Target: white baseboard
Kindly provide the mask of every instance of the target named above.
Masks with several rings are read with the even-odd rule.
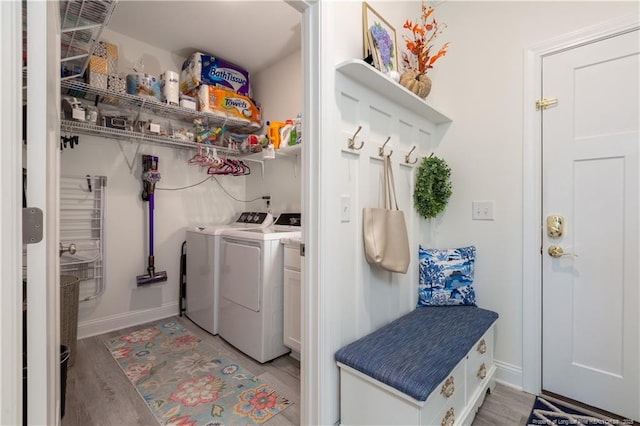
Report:
[[[523,373],[522,368],[499,360],[494,360],[494,364],[496,367],[496,374],[495,378],[496,382],[500,383],[504,385],[518,390],[522,390],[523,377]]]
[[[156,308],[124,313],[106,317],[79,322],[78,327],[78,339],[89,337],[153,321],[170,317],[179,314],[179,306],[178,302],[172,302]]]

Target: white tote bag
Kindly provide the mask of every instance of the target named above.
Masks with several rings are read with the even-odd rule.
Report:
[[[392,272],[406,273],[410,262],[410,256],[406,224],[403,211],[399,210],[396,197],[394,181],[389,154],[384,157],[384,208],[363,208],[363,232],[365,256],[369,264],[375,265]]]

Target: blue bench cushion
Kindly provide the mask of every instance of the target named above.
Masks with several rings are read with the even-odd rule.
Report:
[[[495,321],[498,317],[497,313],[474,306],[436,306],[432,307],[420,307],[340,349],[335,355],[336,361],[351,367],[420,401],[425,401],[431,393],[451,372]]]

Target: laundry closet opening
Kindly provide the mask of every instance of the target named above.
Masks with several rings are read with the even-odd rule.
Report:
[[[145,353],[163,342],[156,341],[143,351],[130,348],[131,360],[124,360],[125,343],[115,351],[109,341],[171,323],[212,349],[206,351],[229,361],[271,388],[284,404],[276,415],[281,423],[300,424],[301,263],[300,258],[302,208],[303,90],[300,12],[284,2],[119,1],[107,20],[83,75],[74,77],[74,66],[63,62],[60,175],[74,177],[97,176],[104,177],[99,293],[93,276],[80,281],[77,354],[68,372],[64,424],[146,424],[159,416],[187,417],[187,403],[152,409],[172,395],[140,398],[161,367],[150,369],[144,383],[132,376],[133,366],[161,359]],[[62,49],[73,43],[62,22]],[[194,380],[197,374],[185,373],[178,381]],[[219,403],[225,413],[234,412],[234,407]],[[80,196],[88,198],[88,188],[81,187]],[[71,235],[64,245],[74,243]],[[223,386],[230,392],[231,381]]]

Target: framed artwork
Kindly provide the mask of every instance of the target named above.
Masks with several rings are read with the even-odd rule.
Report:
[[[384,73],[391,71],[398,71],[396,33],[394,28],[381,16],[365,2],[362,3],[363,21],[363,47],[364,57],[372,56],[374,66],[379,70]]]

